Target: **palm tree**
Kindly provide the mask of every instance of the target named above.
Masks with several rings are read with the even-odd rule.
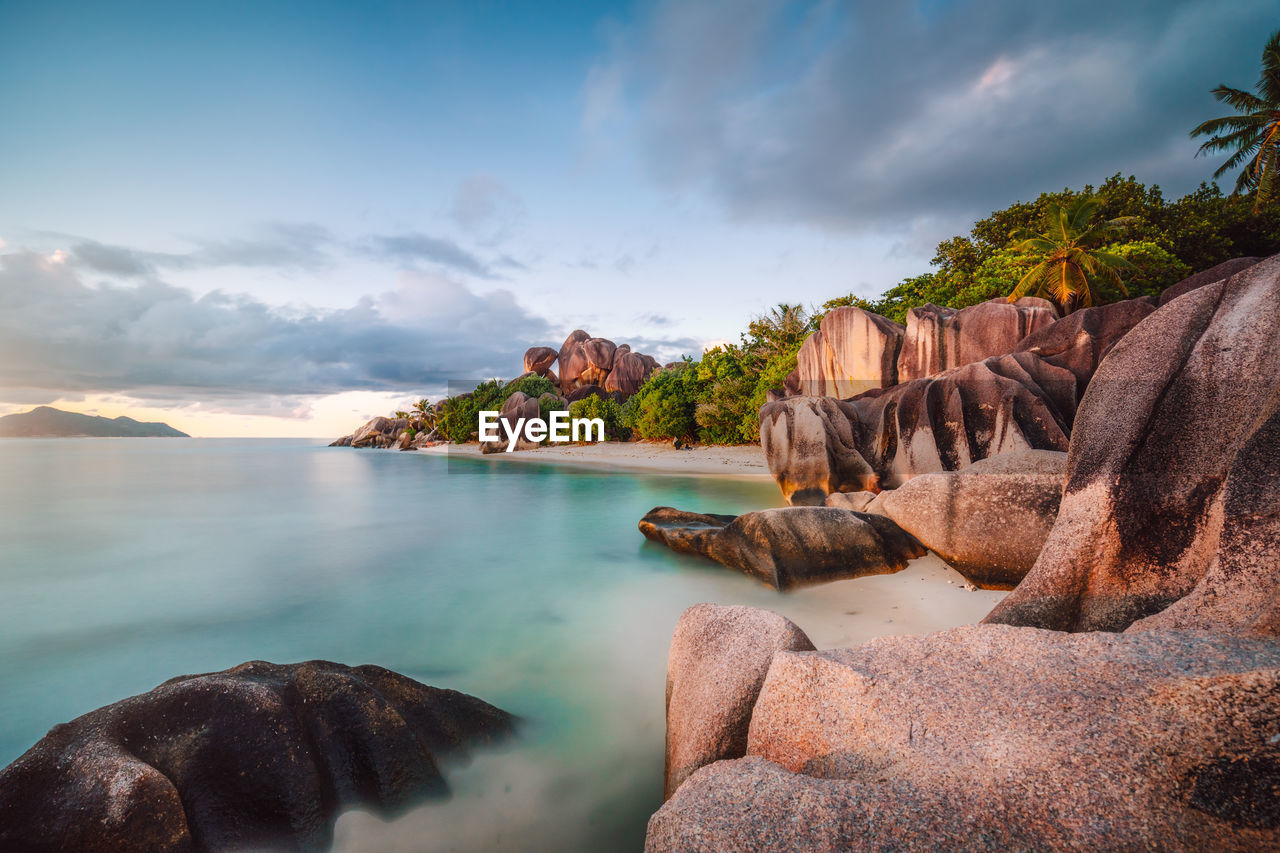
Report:
[[[1216,99],[1229,105],[1241,113],[1206,121],[1191,131],[1191,137],[1211,136],[1197,151],[1197,155],[1233,151],[1232,155],[1213,173],[1216,179],[1245,163],[1245,168],[1238,174],[1235,190],[1239,194],[1251,190],[1255,191],[1255,213],[1273,198],[1277,172],[1280,168],[1280,29],[1267,41],[1262,54],[1262,71],[1256,87],[1256,94],[1222,85],[1212,90]]]
[[[420,425],[419,429],[430,432],[436,426],[436,413],[433,405],[426,398],[422,398],[413,405],[413,409],[418,413],[416,419]]]
[[[1008,298],[1012,302],[1032,291],[1038,295],[1046,293],[1068,313],[1082,307],[1087,307],[1098,301],[1097,283],[1102,279],[1114,285],[1127,295],[1119,270],[1134,268],[1124,257],[1095,248],[1116,237],[1136,216],[1091,222],[1100,205],[1100,200],[1090,196],[1079,196],[1064,206],[1055,203],[1049,206],[1047,217],[1050,226],[1043,234],[1024,229],[1011,235],[1018,241],[1013,248],[1036,262],[1017,284]]]
[[[748,335],[756,348],[761,349],[768,355],[790,349],[795,349],[816,327],[815,319],[802,305],[781,303],[766,314],[755,317],[749,324]]]

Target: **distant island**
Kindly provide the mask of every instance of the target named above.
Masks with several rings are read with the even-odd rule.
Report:
[[[28,412],[0,417],[0,437],[190,437],[189,435],[163,423],[157,422],[146,423],[122,416],[113,419],[64,411],[42,405]]]

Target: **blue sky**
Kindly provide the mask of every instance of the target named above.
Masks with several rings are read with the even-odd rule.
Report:
[[[1216,163],[1196,158],[1186,129],[1221,110],[1207,92],[1219,82],[1251,87],[1263,41],[1280,20],[1276,3],[870,3],[98,3],[0,2],[0,411],[50,403],[78,410],[158,416],[198,434],[331,434],[406,400],[440,393],[447,379],[514,373],[526,346],[558,343],[577,326],[668,358],[738,334],[753,315],[782,300],[814,304],[851,291],[871,296],[928,267],[933,245],[993,209],[1047,190],[1130,172],[1176,196],[1208,178]]]

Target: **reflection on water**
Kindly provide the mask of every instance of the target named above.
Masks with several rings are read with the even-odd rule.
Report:
[[[820,647],[852,644],[874,636],[939,628],[979,619],[1001,594],[964,591],[954,573],[935,561],[919,561],[902,574],[845,581],[782,595],[723,568],[651,545],[636,530],[637,519],[655,505],[729,513],[781,503],[771,483],[596,473],[476,460],[471,475],[457,475],[459,461],[424,455],[326,448],[313,442],[240,440],[9,440],[0,442],[0,765],[13,759],[53,725],[182,673],[217,670],[254,658],[285,662],[317,658],[382,665],[425,682],[470,692],[527,719],[520,743],[448,771],[455,797],[388,821],[353,812],[338,822],[337,847],[344,850],[637,849],[661,794],[664,678],[668,638],[680,611],[699,600],[770,607],[798,621]]]

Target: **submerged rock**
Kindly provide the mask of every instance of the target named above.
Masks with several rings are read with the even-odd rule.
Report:
[[[915,477],[900,487],[881,494],[877,507],[963,575],[981,587],[1012,589],[1032,568],[1058,514],[1067,456],[1064,452],[1029,450],[992,456],[954,472],[942,472]]]
[[[1280,645],[1274,641],[1166,631],[1137,634],[1065,634],[1004,626],[970,626],[927,636],[883,638],[851,650],[776,653],[751,715],[746,758],[713,763],[693,773],[649,822],[648,851],[803,850],[1262,850],[1280,846],[1280,711]]]
[[[448,794],[438,760],[474,744],[492,743],[513,731],[513,716],[466,694],[430,687],[377,666],[349,667],[321,660],[282,666],[256,660],[222,672],[175,678],[149,692],[112,704],[59,726],[0,773],[0,849],[30,851],[174,851],[320,848],[332,842],[332,823],[342,809],[360,806],[388,815],[428,797]]]
[[[898,572],[905,568],[909,560],[925,554],[919,543],[888,518],[829,507],[788,507],[747,513],[737,517],[691,513],[660,506],[646,514],[639,523],[640,531],[648,538],[682,553],[695,554],[743,571],[780,590],[839,579]]]
[[[815,648],[804,633],[790,621],[772,612],[748,607],[729,607],[712,604],[698,604],[685,610],[676,626],[670,648],[666,686],[666,713],[667,725],[664,788],[668,798],[693,771],[713,761],[744,756],[752,710],[774,655],[777,651],[803,651]]]
[[[1216,562],[1217,571],[1236,578],[1231,585],[1214,581],[1212,596],[1240,596],[1253,622],[1268,623],[1276,612],[1274,559],[1262,554],[1278,546],[1269,518],[1275,510],[1268,478],[1280,478],[1274,420],[1280,407],[1280,328],[1273,317],[1280,302],[1280,256],[1274,256],[1224,281],[1200,287],[1174,300],[1142,321],[1114,347],[1093,378],[1077,415],[1059,517],[1031,573],[988,617],[988,621],[1075,631],[1122,630],[1138,619],[1156,614],[1194,590]],[[1249,550],[1247,555],[1230,552],[1234,542]]]

